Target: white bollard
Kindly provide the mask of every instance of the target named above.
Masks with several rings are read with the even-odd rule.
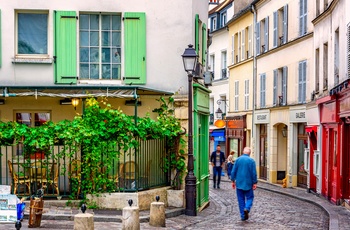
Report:
[[[166,226],[165,217],[165,209],[164,202],[153,202],[151,203],[150,212],[150,223],[149,221],[150,226],[157,227],[164,227]]]
[[[94,230],[94,224],[93,215],[88,213],[79,213],[74,216],[74,230]]]
[[[137,207],[125,207],[124,209],[123,207],[122,220],[122,229],[125,230],[140,230],[139,212],[139,208]]]

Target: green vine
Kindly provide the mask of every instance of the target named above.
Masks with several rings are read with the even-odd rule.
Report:
[[[0,122],[0,145],[13,145],[21,143],[25,146],[25,153],[30,154],[35,153],[39,150],[45,153],[48,159],[58,160],[63,158],[73,160],[76,156],[77,152],[81,152],[81,166],[80,171],[82,179],[80,183],[72,178],[72,183],[76,184],[72,190],[71,198],[76,197],[80,185],[85,199],[85,194],[97,194],[103,191],[110,192],[115,189],[115,179],[110,177],[108,174],[112,167],[112,162],[119,159],[120,155],[127,152],[131,149],[137,149],[139,144],[138,139],[144,140],[149,139],[167,139],[168,149],[168,156],[164,159],[165,163],[164,171],[174,173],[172,184],[173,188],[181,185],[182,179],[186,168],[184,155],[185,141],[182,137],[183,132],[179,120],[175,118],[172,106],[174,99],[170,97],[167,102],[162,96],[158,101],[160,102],[160,107],[152,111],[159,113],[156,120],[151,119],[149,115],[141,118],[137,118],[137,125],[133,116],[125,115],[121,109],[114,109],[103,97],[99,102],[94,98],[90,98],[86,99],[86,106],[83,115],[78,115],[72,120],[63,120],[55,123],[50,121],[38,127],[28,127],[27,125],[14,122]],[[61,149],[59,153],[53,155],[52,148],[57,143],[63,144],[64,148]],[[69,169],[63,168],[60,173],[64,173]]]

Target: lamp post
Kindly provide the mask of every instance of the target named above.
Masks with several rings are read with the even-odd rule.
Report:
[[[182,56],[183,60],[184,68],[188,75],[189,88],[188,89],[188,157],[187,170],[187,174],[185,178],[185,196],[186,202],[185,215],[192,216],[196,216],[197,212],[196,211],[196,178],[194,174],[194,169],[193,146],[193,103],[193,88],[192,84],[193,78],[193,72],[195,71],[198,58],[195,50],[192,45],[188,45],[188,48],[186,48]]]

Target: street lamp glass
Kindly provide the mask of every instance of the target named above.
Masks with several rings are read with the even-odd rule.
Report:
[[[190,44],[189,46],[188,44],[188,48],[186,48],[182,56],[183,60],[184,68],[186,72],[190,72],[190,71],[194,72],[195,71],[198,58],[198,54],[197,56],[196,51],[193,47],[194,46]]]
[[[72,102],[73,107],[77,107],[77,106],[79,103],[79,99],[78,98],[74,98],[73,97]]]
[[[222,117],[222,113],[223,113],[221,109],[219,107],[216,112],[216,117],[219,119],[223,118]]]

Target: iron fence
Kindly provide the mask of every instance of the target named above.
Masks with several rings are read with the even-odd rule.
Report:
[[[14,146],[0,146],[0,184],[5,185],[11,185],[11,192],[21,197],[30,195],[40,188],[44,189],[44,197],[69,197],[72,193],[72,188],[80,194],[84,191],[81,181],[90,179],[84,177],[82,171],[84,167],[90,167],[83,164],[84,150],[79,145],[71,155],[62,154],[63,150],[71,152],[69,147],[62,145],[52,145],[49,154],[38,151],[36,154],[26,155],[22,150],[24,146],[16,145]],[[121,192],[133,192],[145,190],[157,187],[166,186],[170,184],[168,173],[164,172],[165,161],[167,149],[165,139],[159,140],[151,139],[153,140],[138,140],[139,144],[138,148],[130,150],[114,158],[105,166],[106,162],[101,163],[96,172],[93,176],[104,177],[112,187],[108,187],[108,191]],[[118,148],[113,143],[108,147],[113,148]],[[100,190],[104,191],[107,189],[105,186],[101,186]],[[102,154],[101,158],[105,157]]]

